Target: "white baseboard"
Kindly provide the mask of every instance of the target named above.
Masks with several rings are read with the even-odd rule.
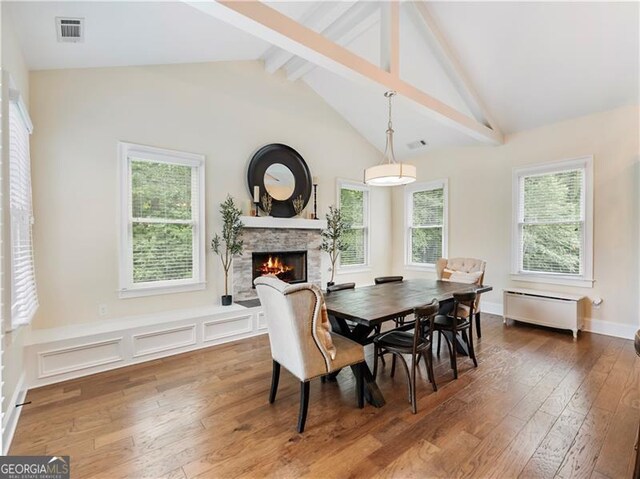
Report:
[[[590,332],[604,335],[617,337],[627,339],[633,339],[637,330],[640,326],[636,325],[623,324],[589,318],[585,318],[584,330]]]
[[[11,398],[5,398],[9,400],[7,407],[6,415],[3,418],[2,428],[3,434],[2,442],[4,450],[2,451],[2,455],[7,455],[17,426],[22,407],[16,407],[16,404],[20,404],[24,402],[26,396],[27,390],[25,386],[25,373],[23,372],[19,379]]]
[[[267,333],[260,308],[246,308],[235,305],[227,308],[217,307],[161,313],[155,317],[148,315],[113,321],[108,324],[97,325],[93,330],[88,326],[74,330],[65,327],[52,330],[41,330],[32,336],[25,347],[26,371],[26,387],[31,388],[43,386],[126,366]]]

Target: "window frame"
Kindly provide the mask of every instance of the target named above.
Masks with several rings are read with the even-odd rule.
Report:
[[[593,272],[593,155],[564,160],[549,162],[523,167],[514,168],[512,175],[512,230],[511,279],[515,281],[533,282],[592,288],[594,283]],[[523,235],[520,214],[524,192],[521,187],[523,178],[530,176],[536,176],[559,173],[578,169],[583,170],[583,231],[581,251],[581,274],[577,275],[563,273],[522,271],[522,265]]]
[[[363,183],[356,181],[338,178],[336,183],[337,187],[337,203],[339,208],[341,208],[341,193],[342,189],[348,189],[364,192],[363,219],[365,223],[362,227],[364,231],[364,249],[365,247],[364,263],[355,265],[342,265],[341,260],[341,255],[339,256],[336,267],[336,274],[349,274],[353,273],[366,272],[371,270],[370,261],[370,213],[371,191],[370,187]]]
[[[130,143],[120,141],[118,145],[118,151],[120,175],[119,242],[119,294],[120,299],[201,290],[206,287],[205,227],[205,156],[196,154]],[[131,155],[137,160],[183,165],[194,168],[197,178],[195,182],[198,188],[197,200],[192,193],[192,219],[194,228],[193,243],[193,276],[189,279],[169,280],[141,283],[133,283],[133,267],[132,190],[130,160]],[[193,212],[197,207],[197,215]]]
[[[404,248],[405,268],[410,270],[425,271],[436,271],[436,263],[422,263],[414,262],[412,256],[412,237],[411,232],[413,228],[413,194],[417,192],[443,189],[443,212],[442,257],[448,257],[449,200],[448,182],[448,178],[444,178],[425,182],[413,183],[405,186],[404,195],[405,216],[404,217]]]
[[[6,80],[9,84],[8,91],[8,107],[6,111],[8,118],[8,134],[11,135],[11,108],[13,104],[17,109],[19,118],[27,133],[27,157],[29,172],[29,197],[30,211],[28,211],[29,231],[31,251],[31,259],[34,288],[33,307],[29,312],[28,317],[23,321],[18,322],[16,316],[17,303],[16,284],[14,280],[16,275],[16,267],[14,255],[14,224],[16,219],[10,205],[12,196],[11,169],[11,140],[7,142],[8,158],[5,174],[7,179],[6,186],[6,205],[8,213],[8,243],[9,249],[8,254],[10,291],[9,296],[9,313],[4,323],[4,331],[9,332],[14,331],[31,323],[39,307],[35,266],[35,247],[33,237],[33,226],[35,222],[32,187],[34,182],[31,170],[30,137],[33,132],[33,125],[22,95],[16,87],[10,74]]]

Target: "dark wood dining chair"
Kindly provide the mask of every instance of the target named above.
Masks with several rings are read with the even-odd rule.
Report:
[[[429,380],[432,384],[433,390],[438,391],[433,370],[432,346],[433,342],[434,320],[439,308],[439,303],[435,298],[430,304],[414,309],[415,318],[413,331],[393,330],[382,334],[374,339],[374,367],[373,376],[376,378],[378,359],[383,351],[393,354],[394,362],[397,356],[403,365],[409,382],[409,399],[414,415],[417,411],[416,398],[416,371],[419,358],[424,356]],[[411,355],[411,371],[408,365],[403,355]]]
[[[389,283],[399,282],[403,282],[403,276],[383,276],[374,278],[374,283],[377,285]],[[402,315],[391,319],[394,321],[396,328],[407,325],[406,319],[406,315]]]
[[[477,360],[475,354],[473,342],[473,327],[474,309],[476,302],[477,295],[475,292],[453,293],[454,304],[452,313],[447,315],[436,315],[434,322],[434,326],[435,330],[438,334],[438,345],[437,354],[440,355],[441,341],[443,336],[446,341],[449,349],[451,365],[454,374],[454,378],[458,379],[457,360],[457,352],[456,339],[459,332],[468,349],[469,355],[473,362],[475,367],[477,367]],[[463,308],[469,311],[469,315],[462,315]]]
[[[402,282],[403,280],[403,276],[385,276],[381,277],[377,277],[373,279],[376,285],[381,284],[393,282]]]
[[[342,290],[350,289],[354,289],[355,287],[355,282],[348,282],[350,283],[346,283],[334,284],[327,287],[327,293],[329,293]]]

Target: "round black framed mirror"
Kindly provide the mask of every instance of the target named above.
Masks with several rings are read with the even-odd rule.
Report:
[[[255,153],[250,162],[247,173],[249,191],[253,198],[254,187],[259,186],[260,198],[267,192],[272,198],[272,205],[271,216],[288,218],[296,215],[293,200],[301,196],[306,207],[311,196],[312,188],[312,180],[310,171],[307,164],[298,152],[289,146],[282,144],[269,144],[261,148]]]

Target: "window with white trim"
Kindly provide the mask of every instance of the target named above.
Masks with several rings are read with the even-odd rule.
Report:
[[[128,297],[184,291],[204,288],[204,156],[126,143],[120,143],[122,182],[120,293],[121,297]]]
[[[405,187],[406,235],[406,265],[411,266],[433,268],[438,259],[447,256],[447,234],[448,184],[447,179],[424,183],[415,183]]]
[[[514,274],[521,276],[522,280],[535,281],[541,278],[547,282],[561,282],[582,281],[588,284],[581,284],[588,287],[592,274],[592,158],[580,159],[514,170]]]
[[[369,188],[363,184],[339,180],[338,184],[339,198],[339,204],[343,220],[347,225],[343,238],[347,248],[341,252],[339,259],[339,267],[344,270],[368,267],[369,261]]]
[[[32,130],[32,126],[25,106],[17,92],[10,90],[9,117],[9,195],[11,251],[11,329],[17,328],[22,325],[29,324],[38,307],[38,301],[34,265],[32,226],[34,221],[33,215],[29,139]]]

